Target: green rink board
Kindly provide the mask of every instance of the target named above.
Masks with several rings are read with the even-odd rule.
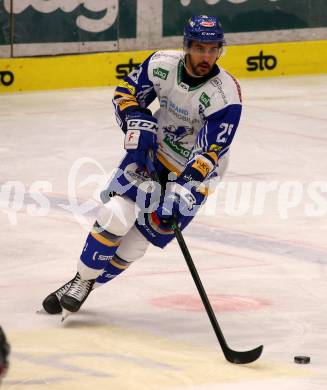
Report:
[[[6,12],[3,6],[3,0],[0,0],[0,46],[5,45],[9,45],[11,41],[10,30],[10,23],[11,23],[9,14]]]
[[[327,27],[327,0],[244,0],[238,4],[232,0],[220,0],[210,3],[216,3],[211,5],[204,0],[163,0],[163,36],[174,36],[182,35],[182,28],[186,19],[193,15],[200,14],[208,14],[217,16],[221,20],[224,30],[229,33],[236,32],[266,31],[269,30],[290,29],[323,27]]]

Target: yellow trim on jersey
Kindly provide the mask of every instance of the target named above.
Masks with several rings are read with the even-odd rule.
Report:
[[[158,160],[168,169],[172,172],[175,172],[177,175],[178,177],[181,173],[181,171],[172,164],[159,152],[158,151],[157,156]]]
[[[123,83],[119,85],[119,87],[128,89],[131,94],[134,95],[135,95],[136,91],[136,88],[128,83],[129,82],[125,81]]]
[[[129,107],[134,106],[138,106],[140,105],[136,102],[132,101],[128,99],[123,99],[121,100],[116,103],[120,109],[122,111]]]
[[[120,244],[120,242],[113,242],[105,238],[99,234],[93,231],[90,232],[90,233],[94,239],[95,239],[102,244],[111,247],[118,247]]]
[[[216,153],[214,152],[208,152],[204,153],[204,158],[206,154],[207,155],[211,158],[212,158],[217,165],[218,161],[218,157]]]
[[[113,259],[111,259],[110,262],[110,264],[119,269],[123,270],[128,268],[129,267],[129,263],[128,265],[123,265],[118,263]]]
[[[114,99],[116,99],[116,97],[119,98],[120,96],[123,97],[128,98],[134,101],[136,101],[136,97],[133,95],[128,94],[123,92],[117,91],[116,91],[114,95]]]

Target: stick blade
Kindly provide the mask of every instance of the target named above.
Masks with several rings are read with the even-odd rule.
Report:
[[[261,356],[263,349],[263,345],[260,346],[252,350],[246,351],[235,351],[231,349],[228,349],[224,351],[223,350],[226,360],[234,364],[246,364],[251,363],[255,361]]]

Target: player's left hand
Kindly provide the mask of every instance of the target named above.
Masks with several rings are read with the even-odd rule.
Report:
[[[157,130],[158,128],[157,123],[157,119],[151,115],[139,112],[137,112],[129,116],[126,122],[127,126],[127,133],[126,131],[124,146],[127,152],[133,156],[133,160],[142,168],[144,168],[146,164],[148,150],[151,149],[155,152],[157,149]]]

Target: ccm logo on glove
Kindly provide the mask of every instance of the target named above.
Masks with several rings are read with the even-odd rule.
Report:
[[[133,129],[144,130],[152,132],[156,134],[157,126],[157,124],[152,121],[143,120],[137,119],[131,119],[127,121],[128,130],[129,129]]]
[[[126,131],[124,144],[125,148],[130,155],[133,161],[137,163],[139,167],[143,169],[146,165],[147,157],[148,150],[151,149],[155,152],[157,148],[157,119],[151,115],[137,112],[138,113],[134,113],[133,117],[129,117],[126,121]]]

